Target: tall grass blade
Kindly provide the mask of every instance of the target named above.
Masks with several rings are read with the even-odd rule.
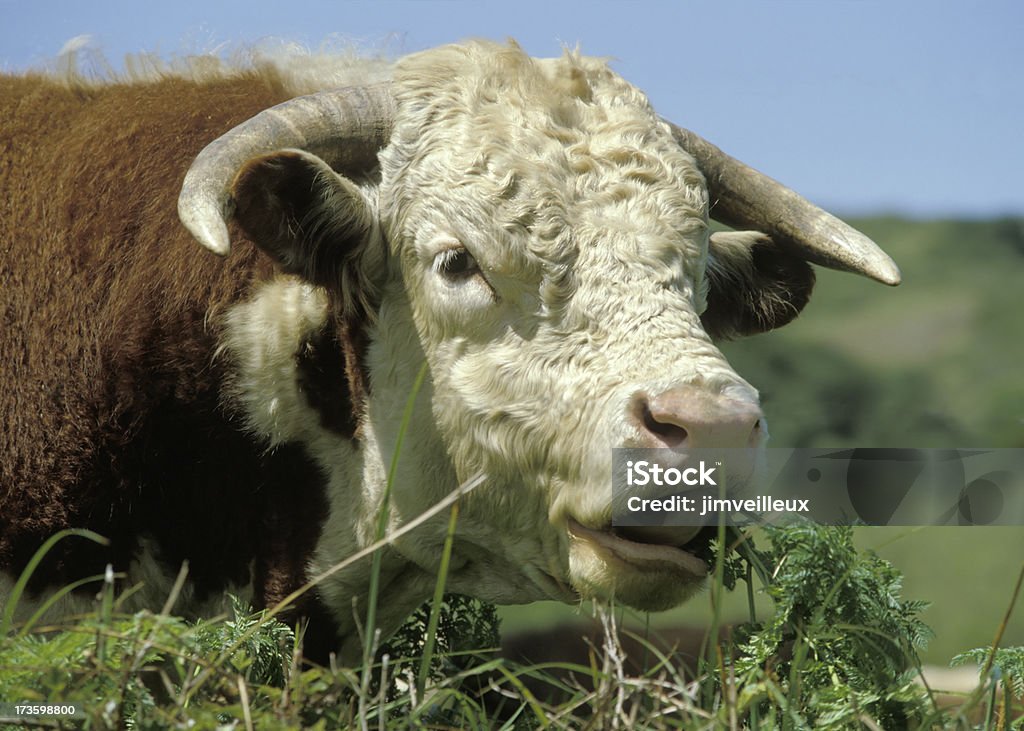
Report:
[[[16,607],[21,598],[32,575],[50,550],[63,539],[75,536],[82,537],[104,546],[110,545],[110,541],[97,533],[83,529],[66,529],[56,533],[44,542],[34,554],[17,580],[4,606],[3,614],[0,618],[0,638],[5,637],[10,629]]]
[[[436,644],[436,637],[443,601],[444,589],[448,572],[459,511],[459,506],[457,502],[451,509],[450,518],[444,545],[427,627],[426,642],[420,664],[417,682],[418,697],[423,698],[430,668]]]
[[[957,720],[965,720],[967,716],[982,700],[989,682],[995,683],[991,677],[995,656],[1014,610],[1024,582],[1024,564],[1022,564],[1009,605],[999,626],[987,657],[980,671],[980,676],[982,680],[966,702],[960,709]]]
[[[379,512],[375,535],[375,539],[379,541],[384,538],[390,514],[390,501],[399,459],[406,433],[410,424],[416,399],[428,372],[428,364],[424,362],[418,373],[406,403],[397,436]],[[369,667],[372,663],[371,649],[376,631],[376,616],[378,600],[382,554],[379,550],[373,554],[365,629],[365,635],[367,640],[364,644],[363,667]]]

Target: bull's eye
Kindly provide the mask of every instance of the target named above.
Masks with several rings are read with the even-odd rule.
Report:
[[[479,267],[474,257],[464,247],[454,247],[443,250],[436,255],[433,262],[433,271],[450,281],[456,281],[466,279],[478,273]]]

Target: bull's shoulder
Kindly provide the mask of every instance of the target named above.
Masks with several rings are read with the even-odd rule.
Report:
[[[82,515],[96,514],[95,504],[120,505],[139,479],[142,456],[156,454],[164,429],[198,430],[212,439],[233,439],[233,425],[218,414],[223,368],[214,358],[219,343],[218,316],[273,274],[272,264],[250,247],[241,244],[226,262],[202,251],[177,220],[176,200],[182,177],[196,152],[229,127],[281,99],[283,91],[264,75],[246,74],[201,83],[172,77],[144,83],[71,84],[43,76],[0,76],[0,290],[0,449],[6,457],[0,465],[0,507],[10,516],[15,505],[39,531],[77,525]],[[203,424],[188,424],[186,414],[207,414]]]

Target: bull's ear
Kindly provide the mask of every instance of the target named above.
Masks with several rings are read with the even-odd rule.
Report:
[[[713,338],[720,339],[759,333],[782,326],[794,319],[808,302],[815,280],[812,268],[801,258],[780,250],[767,236],[758,232],[727,232],[712,234],[709,247],[707,307],[701,318],[703,326]]]
[[[282,150],[251,159],[237,172],[231,192],[235,201],[235,219],[249,238],[281,265],[283,269],[315,284],[336,288],[341,286],[350,265],[362,257],[375,228],[375,210],[358,186],[336,173],[320,158],[301,150]]]

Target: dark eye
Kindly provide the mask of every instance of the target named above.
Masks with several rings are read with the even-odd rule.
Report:
[[[440,252],[436,256],[433,263],[433,270],[445,278],[452,281],[465,279],[479,272],[479,267],[475,259],[464,247],[453,247]]]

